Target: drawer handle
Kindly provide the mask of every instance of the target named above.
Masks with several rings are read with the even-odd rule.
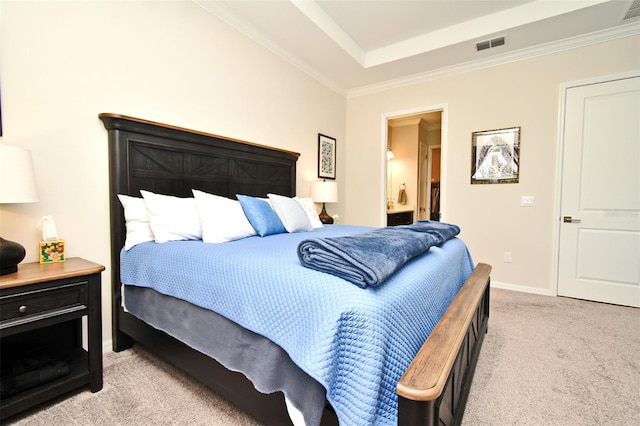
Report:
[[[23,314],[27,312],[27,310],[28,310],[26,305],[21,305],[18,310],[21,314]]]

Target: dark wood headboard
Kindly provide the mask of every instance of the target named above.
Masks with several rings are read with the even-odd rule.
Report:
[[[111,238],[112,292],[114,310],[120,305],[120,277],[119,256],[125,240],[125,223],[122,207],[116,194],[139,196],[142,189],[161,194],[188,197],[192,196],[192,188],[233,199],[237,193],[263,197],[270,193],[294,197],[296,189],[296,164],[299,154],[292,152],[146,120],[110,113],[100,113],[99,117],[108,131],[109,157],[109,183]],[[113,312],[114,330],[118,329],[118,314]]]

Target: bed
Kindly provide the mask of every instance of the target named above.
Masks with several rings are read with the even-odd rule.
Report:
[[[267,147],[182,128],[116,114],[104,113],[99,116],[108,132],[110,184],[113,349],[120,352],[138,343],[195,378],[240,408],[266,424],[292,424],[289,397],[304,390],[309,393],[293,404],[299,409],[302,400],[322,400],[321,409],[311,417],[321,424],[337,424],[344,407],[335,408],[325,395],[326,390],[314,372],[298,367],[294,360],[298,355],[294,349],[285,350],[263,335],[244,328],[220,314],[197,306],[153,289],[121,284],[121,272],[126,276],[130,266],[121,271],[121,258],[126,235],[124,213],[118,194],[139,197],[141,190],[180,197],[191,197],[193,189],[233,199],[237,193],[258,197],[274,194],[295,197],[297,153]],[[397,398],[396,424],[454,425],[461,422],[469,389],[489,319],[489,265],[479,264],[471,267],[470,274],[436,323],[427,340],[416,348],[417,352],[395,385],[394,405]],[[194,316],[187,324],[220,324],[223,337],[207,339],[206,348],[178,335],[181,321],[168,322],[166,312],[187,312]],[[277,369],[288,382],[274,385],[284,389],[272,392],[248,379],[266,369],[262,362],[277,362]],[[252,351],[246,349],[247,342],[268,352],[245,359],[243,365],[229,367],[229,359],[233,361]],[[340,227],[326,227],[329,234],[342,232]],[[189,244],[163,247],[168,250],[181,249]],[[236,347],[229,342],[243,339],[241,346]],[[327,285],[336,285],[333,278],[327,278]],[[453,251],[458,243],[447,242]],[[129,309],[139,309],[134,316]]]

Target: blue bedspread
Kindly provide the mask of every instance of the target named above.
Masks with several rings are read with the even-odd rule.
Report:
[[[466,247],[460,239],[454,238],[409,261],[382,286],[365,291],[337,277],[302,267],[298,260],[296,247],[309,233],[271,235],[264,238],[254,237],[223,244],[207,244],[200,241],[183,241],[158,244],[151,242],[141,244],[121,254],[121,278],[123,283],[153,288],[160,292],[218,312],[242,326],[266,337],[282,347],[296,364],[327,389],[327,398],[335,409],[341,425],[391,425],[397,422],[397,382],[472,270],[473,263]],[[368,231],[372,228],[333,225],[316,230],[313,235],[320,237],[335,237]]]
[[[439,245],[457,235],[461,231],[457,225],[428,221],[419,221],[409,225],[381,228],[358,234],[331,238],[307,238],[298,245],[298,256],[303,266],[340,277],[362,288],[381,285],[385,280],[408,261],[430,249],[432,246]]]

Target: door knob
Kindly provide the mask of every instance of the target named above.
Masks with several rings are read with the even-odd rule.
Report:
[[[564,216],[563,218],[563,222],[566,223],[579,223],[582,221],[579,219],[575,219],[570,216]]]

